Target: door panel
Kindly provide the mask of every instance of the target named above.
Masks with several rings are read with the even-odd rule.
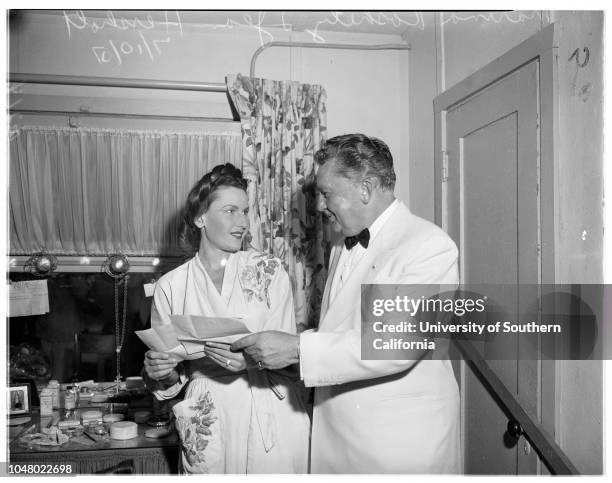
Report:
[[[506,283],[511,284],[517,282],[517,265],[514,257],[500,257],[500,253],[516,253],[518,248],[516,225],[517,171],[516,134],[516,113],[512,113],[507,116],[491,123],[459,139],[459,164],[458,168],[460,195],[463,200],[463,209],[458,213],[457,220],[462,249],[462,280],[466,283]],[[452,126],[459,123],[451,119]],[[498,183],[501,178],[504,182]]]
[[[539,61],[535,60],[507,74],[486,88],[474,93],[446,112],[444,137],[446,141],[447,166],[446,207],[448,231],[459,247],[461,280],[463,284],[505,284],[538,283],[540,277],[538,176],[539,172],[538,83]],[[465,370],[462,385],[464,422],[465,468],[467,474],[536,474],[538,457],[525,445],[526,439],[513,440],[506,432],[508,418],[470,370]],[[511,348],[517,361],[487,361],[509,390],[515,394],[527,410],[536,417],[539,404],[539,365],[537,361],[518,361],[522,349],[515,343]],[[511,315],[519,313],[535,302],[536,293],[500,293],[501,303],[510,309]]]

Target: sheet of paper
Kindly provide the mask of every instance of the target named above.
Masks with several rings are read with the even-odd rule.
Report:
[[[172,323],[177,329],[179,339],[194,339],[207,340],[242,334],[245,335],[251,332],[241,319],[235,318],[210,317],[200,316],[170,315],[170,318]]]
[[[49,312],[49,300],[48,295],[47,280],[33,280],[29,281],[13,282],[9,284],[9,317],[36,315],[44,314]]]
[[[171,315],[170,318],[172,327],[174,327],[178,337],[187,338],[197,338],[196,332],[192,322],[192,318],[190,316],[176,315]]]
[[[163,325],[159,325],[154,328],[158,335],[161,339],[166,348],[172,348],[180,345],[177,332],[175,327],[171,324],[165,324]]]
[[[184,348],[187,354],[190,355],[201,353],[205,356],[204,348],[204,344],[200,341],[196,342],[188,341],[181,341],[181,344]]]
[[[157,331],[159,328],[149,329],[139,331],[135,331],[136,335],[151,349],[158,352],[164,352],[170,354],[178,360],[192,360],[204,357],[203,347],[200,345],[201,350],[196,352],[188,353],[183,345],[177,341],[176,345],[171,347],[166,345],[163,339]]]
[[[155,329],[147,329],[145,330],[135,331],[135,333],[142,341],[146,345],[151,349],[155,351],[161,352],[165,352],[169,347],[163,341]]]
[[[224,343],[231,344],[235,341],[249,335],[249,333],[240,333],[242,334],[237,334],[220,337],[215,338],[205,339],[187,338],[179,337],[179,341],[184,344],[188,343],[195,344],[203,345],[205,341],[212,341]]]

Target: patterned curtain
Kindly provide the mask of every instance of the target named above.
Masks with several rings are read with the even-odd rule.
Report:
[[[326,277],[327,258],[330,246],[328,229],[316,209],[315,166],[313,155],[326,138],[326,94],[322,86],[303,84],[293,81],[277,81],[245,77],[239,74],[226,77],[229,95],[240,117],[241,122],[243,149],[242,169],[245,177],[250,180],[248,188],[252,242],[254,248],[273,254],[281,259],[292,280],[297,323],[300,330],[316,326]]]

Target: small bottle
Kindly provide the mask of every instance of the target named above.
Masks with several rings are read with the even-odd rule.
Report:
[[[80,389],[79,384],[75,383],[72,387],[73,392],[74,390],[75,403],[75,407],[78,408],[80,407]]]
[[[52,390],[48,388],[43,388],[40,394],[40,416],[49,416],[53,415],[53,399]]]
[[[56,380],[50,380],[48,384],[47,388],[51,391],[53,399],[53,403],[52,405],[53,409],[58,409],[60,406],[60,386],[58,381]]]
[[[65,392],[64,403],[64,407],[65,411],[64,418],[69,419],[74,418],[75,414],[76,401],[74,389],[71,387],[67,387]]]

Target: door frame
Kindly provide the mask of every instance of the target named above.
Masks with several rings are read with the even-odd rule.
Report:
[[[556,263],[555,250],[557,235],[555,214],[559,212],[556,205],[557,201],[554,193],[557,182],[555,168],[557,158],[558,124],[558,30],[553,23],[434,98],[434,178],[435,200],[435,222],[447,232],[448,227],[447,218],[446,178],[447,174],[446,157],[446,112],[463,101],[534,60],[539,62],[540,144],[539,153],[540,205],[539,223],[541,264],[539,282],[543,284],[555,284]],[[555,395],[558,389],[555,384],[557,367],[555,360],[541,360],[541,394],[538,415],[545,430],[556,440],[559,418]],[[465,399],[461,397],[461,430],[463,441],[465,437]],[[467,365],[462,359],[460,366],[462,395]],[[543,464],[542,471],[547,471]]]

